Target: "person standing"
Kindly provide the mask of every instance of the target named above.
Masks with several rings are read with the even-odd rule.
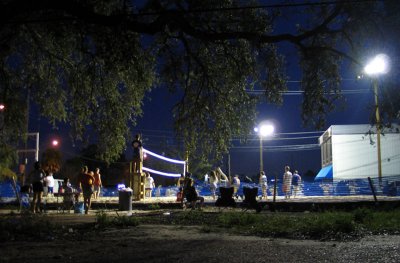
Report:
[[[239,176],[236,174],[233,178],[232,183],[234,190],[233,195],[237,198],[238,198],[238,194],[237,193],[240,187],[241,182],[240,181]]]
[[[146,172],[145,187],[145,196],[147,197],[151,197],[152,195],[152,191],[155,186],[155,184],[154,180],[151,176],[149,172]]]
[[[99,196],[101,191],[102,183],[101,177],[100,170],[99,168],[96,168],[94,174],[94,199],[97,199]]]
[[[297,170],[295,170],[292,178],[292,182],[294,194],[294,199],[299,191],[301,183],[301,176],[299,175]]]
[[[50,197],[52,197],[54,192],[54,188],[55,182],[53,174],[50,170],[47,176],[46,176],[44,180],[45,180],[47,189],[47,195]]]
[[[283,177],[283,190],[285,197],[285,199],[289,199],[291,194],[292,177],[292,173],[290,172],[290,168],[289,166],[285,166],[285,171]]]
[[[133,151],[133,173],[141,173],[142,171],[143,155],[142,142],[140,134],[136,134],[135,137],[135,138],[132,143]]]
[[[37,160],[34,165],[34,171],[32,171],[29,177],[30,177],[30,181],[32,185],[33,194],[32,207],[32,212],[35,213],[40,212],[41,205],[43,193],[44,188],[43,185],[45,174],[43,170],[41,169],[41,165]]]
[[[261,185],[262,195],[262,199],[266,198],[265,199],[267,200],[268,199],[268,195],[267,191],[268,187],[268,182],[267,177],[264,171],[262,171],[260,172],[259,183],[260,187]]]
[[[210,174],[210,188],[211,194],[213,198],[213,200],[215,200],[217,187],[218,187],[218,178],[215,171],[211,171]]]
[[[91,206],[91,197],[93,193],[93,185],[94,179],[93,172],[88,172],[88,170],[86,166],[82,171],[83,171],[80,175],[79,181],[79,185],[82,191],[83,195],[84,204],[85,214],[88,214],[88,212]]]

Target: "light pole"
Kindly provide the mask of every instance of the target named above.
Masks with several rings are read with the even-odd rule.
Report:
[[[264,171],[263,162],[263,137],[271,136],[274,132],[274,126],[271,124],[260,124],[259,126],[254,128],[254,131],[259,134],[260,148],[260,172]]]
[[[378,93],[378,76],[386,73],[389,71],[388,62],[388,56],[384,54],[379,54],[372,59],[364,68],[364,72],[372,78],[374,92],[375,106],[375,112],[377,135],[377,147],[378,169],[378,174],[379,184],[382,185],[382,173],[381,152],[381,142],[380,138],[381,134],[381,124],[379,108]]]
[[[4,126],[4,115],[3,111],[4,113],[6,108],[5,105],[6,104],[0,103],[0,118],[1,116],[0,123],[0,131],[2,131]]]

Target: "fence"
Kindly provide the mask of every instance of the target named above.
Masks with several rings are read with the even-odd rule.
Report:
[[[296,197],[301,197],[305,196],[309,197],[316,196],[350,196],[373,195],[371,187],[367,178],[356,178],[358,179],[335,180],[327,181],[301,182],[299,189],[297,193]],[[381,185],[378,178],[371,178],[371,180],[375,193],[382,196],[400,196],[400,175],[395,176],[382,177],[382,181]],[[153,191],[152,196],[157,196],[161,197],[168,196],[176,196],[178,189],[176,186],[169,186],[165,187],[156,187]],[[15,197],[10,181],[4,181],[0,183],[0,198],[10,198]],[[196,181],[196,189],[199,191],[200,195],[207,196],[211,195],[209,183],[208,184],[203,181]],[[118,196],[118,191],[116,186],[114,187],[106,187],[102,188],[101,196]],[[241,196],[243,187],[258,187],[258,185],[254,183],[242,183],[237,193]],[[282,180],[277,180],[277,196],[284,196],[282,189]],[[273,193],[274,185],[274,181],[270,179],[268,187],[268,194],[270,197]],[[259,186],[259,195],[261,195],[261,189]]]

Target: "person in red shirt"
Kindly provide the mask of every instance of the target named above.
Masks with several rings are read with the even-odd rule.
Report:
[[[82,171],[79,177],[79,185],[82,191],[84,203],[85,213],[87,215],[91,205],[91,197],[93,193],[93,184],[95,179],[93,175],[95,174],[92,171],[88,173],[88,168],[85,166],[82,170]]]
[[[100,170],[99,168],[96,168],[94,174],[94,181],[93,186],[94,184],[94,199],[97,199],[99,196],[101,189],[102,184]]]

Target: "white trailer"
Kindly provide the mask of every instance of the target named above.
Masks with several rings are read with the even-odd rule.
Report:
[[[322,168],[315,180],[326,179],[343,180],[361,178],[378,177],[378,152],[376,128],[370,125],[364,124],[360,125],[333,125],[319,138],[319,142],[321,149],[321,156]],[[382,129],[381,140],[381,155],[382,177],[400,175],[400,134],[399,125],[393,125],[393,128],[386,128]]]

